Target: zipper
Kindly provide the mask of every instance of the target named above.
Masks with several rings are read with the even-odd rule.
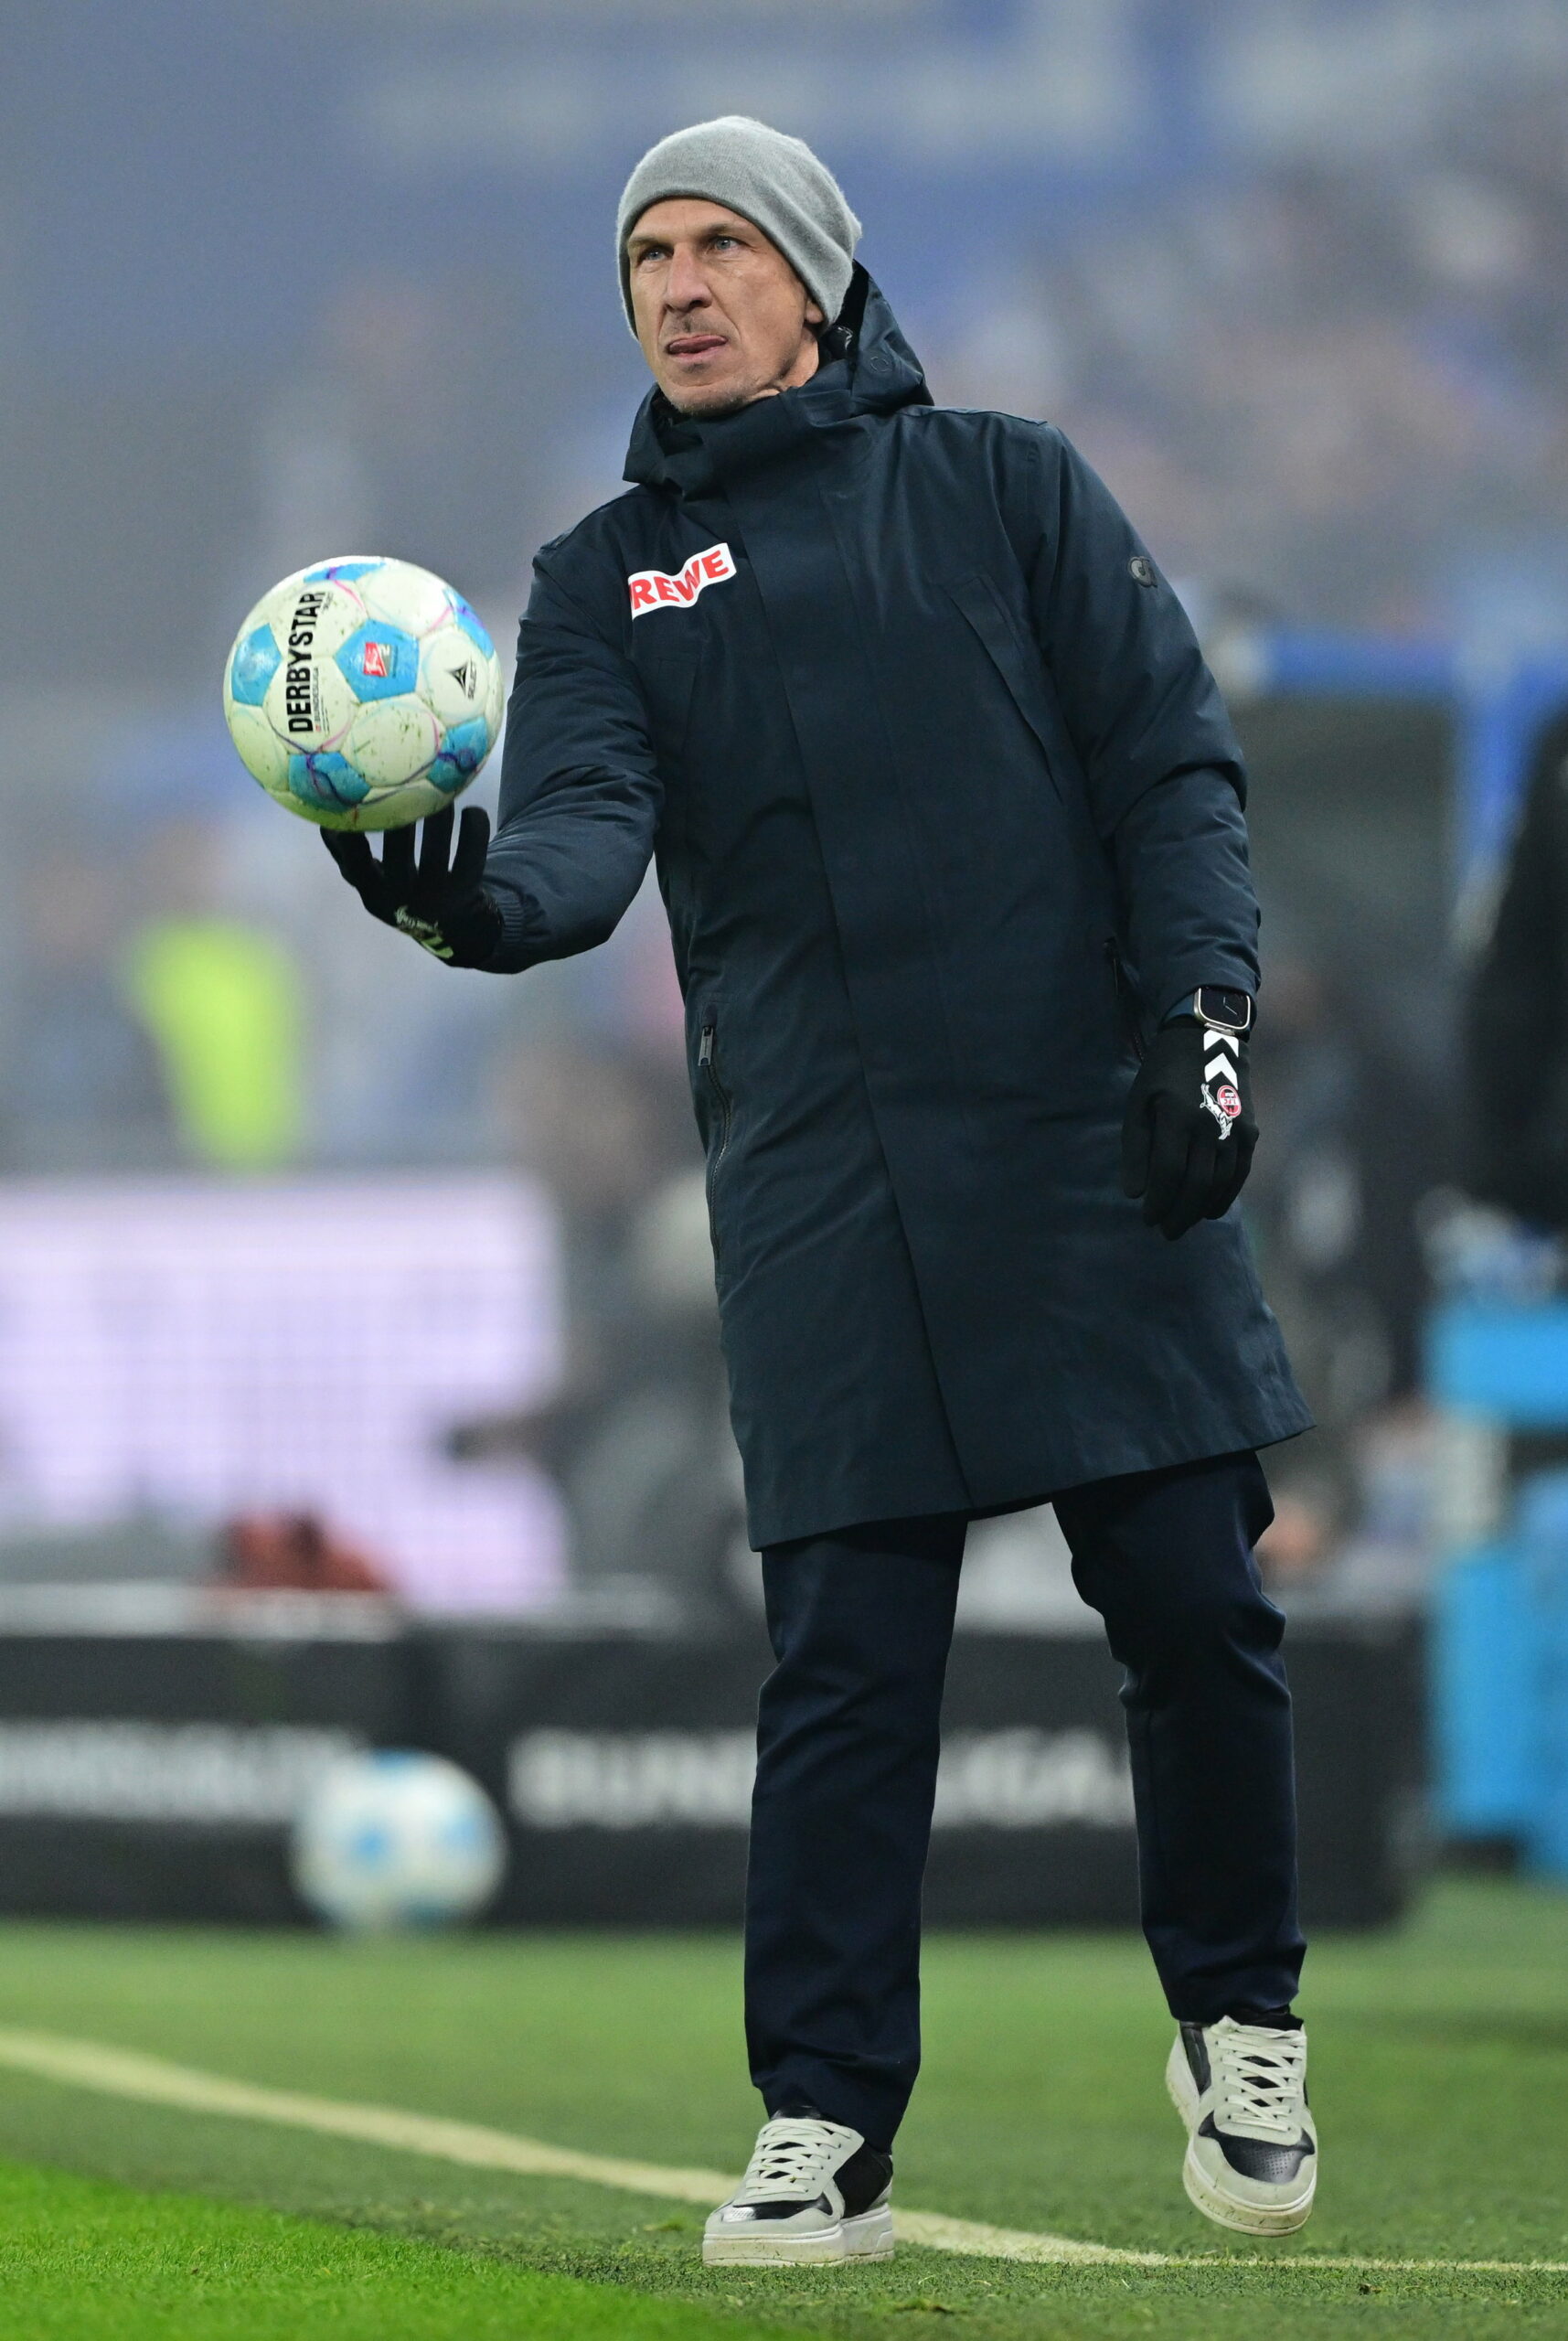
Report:
[[[711,1245],[717,1263],[720,1248],[715,1206],[715,1181],[718,1170],[728,1150],[731,1133],[732,1100],[720,1075],[716,1060],[717,1021],[709,1020],[700,1029],[698,1060],[699,1069],[706,1074],[719,1117],[719,1144],[709,1153],[707,1167],[706,1186]]]
[[[720,1143],[713,1159],[715,1166],[727,1150],[730,1140],[732,1114],[732,1101],[719,1074],[715,1054],[717,1024],[709,1021],[701,1027],[698,1064],[705,1071],[720,1114]]]
[[[1145,1054],[1145,1044],[1138,1014],[1139,1000],[1123,959],[1117,937],[1107,937],[1104,946],[1117,1004],[1127,1040],[1136,1058],[1141,1062]]]

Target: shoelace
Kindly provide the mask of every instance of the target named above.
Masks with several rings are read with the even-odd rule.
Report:
[[[822,2193],[830,2175],[859,2143],[854,2133],[822,2121],[805,2117],[776,2117],[763,2125],[734,2201],[741,2203],[799,2197],[808,2202]]]
[[[1293,2141],[1301,2134],[1307,2048],[1305,2031],[1276,2031],[1248,2026],[1235,2026],[1209,2031],[1216,2127],[1230,2134],[1244,2134]]]

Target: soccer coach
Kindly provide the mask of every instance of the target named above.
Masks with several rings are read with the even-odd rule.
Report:
[[[918,2070],[918,1911],[936,1773],[940,1704],[967,1521],[1050,1499],[1125,1675],[1145,1928],[1178,2029],[1166,2079],[1187,2126],[1186,2189],[1211,2219],[1265,2236],[1302,2225],[1317,2167],[1298,2019],[1293,1768],[1280,1615],[1261,1592],[1252,1552],[1272,1510],[1255,1450],[1308,1423],[1232,1208],[1255,1142],[1246,1066],[1258,966],[1237,743],[1179,601],[1101,482],[1051,426],[937,406],[882,294],[853,257],[859,228],[832,175],[800,141],[734,116],[675,134],[645,155],[622,195],[616,241],[624,305],[656,383],[635,421],[624,492],[538,555],[508,716],[497,836],[471,807],[449,866],[451,812],[387,839],[325,839],[368,908],[452,963],[508,972],[588,949],[610,935],[656,859],[686,1002],[688,1068],[703,1144],[732,1409],[777,1664],[762,1694],[746,1922],[747,2042],[768,2119],[741,2188],[708,2222],[709,2261],[828,2261],[891,2250],[890,2148]]]

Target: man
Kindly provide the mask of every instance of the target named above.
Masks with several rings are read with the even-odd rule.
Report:
[[[513,971],[603,940],[656,856],[683,986],[732,1401],[777,1667],[763,1691],[747,1915],[747,2026],[752,2072],[769,2115],[740,2192],[708,2222],[709,2261],[827,2261],[891,2251],[891,2146],[918,2066],[918,1930],[943,1681],[967,1520],[1051,1498],[1125,1673],[1146,1929],[1179,2029],[1167,2079],[1188,2127],[1187,2191],[1213,2219],[1262,2235],[1299,2227],[1311,2207],[1317,2152],[1304,2087],[1288,1693],[1251,1552],[1271,1513],[1255,1450],[1307,1422],[1231,1207],[1254,1145],[1245,1060],[1257,967],[1236,744],[1179,604],[1101,484],[1053,430],[997,415],[938,411],[880,292],[852,259],[859,228],[831,175],[800,142],[733,116],[665,139],[633,172],[617,221],[623,298],[656,386],[636,417],[624,495],[541,551],[521,636],[496,844],[472,809],[449,871],[450,814],[373,854],[360,837],[326,840],[370,909],[453,962]]]

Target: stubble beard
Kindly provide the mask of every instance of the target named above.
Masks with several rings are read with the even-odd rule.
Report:
[[[764,392],[751,392],[741,395],[727,392],[709,400],[699,398],[688,401],[670,396],[668,402],[676,413],[683,419],[692,421],[726,419],[741,412]]]

